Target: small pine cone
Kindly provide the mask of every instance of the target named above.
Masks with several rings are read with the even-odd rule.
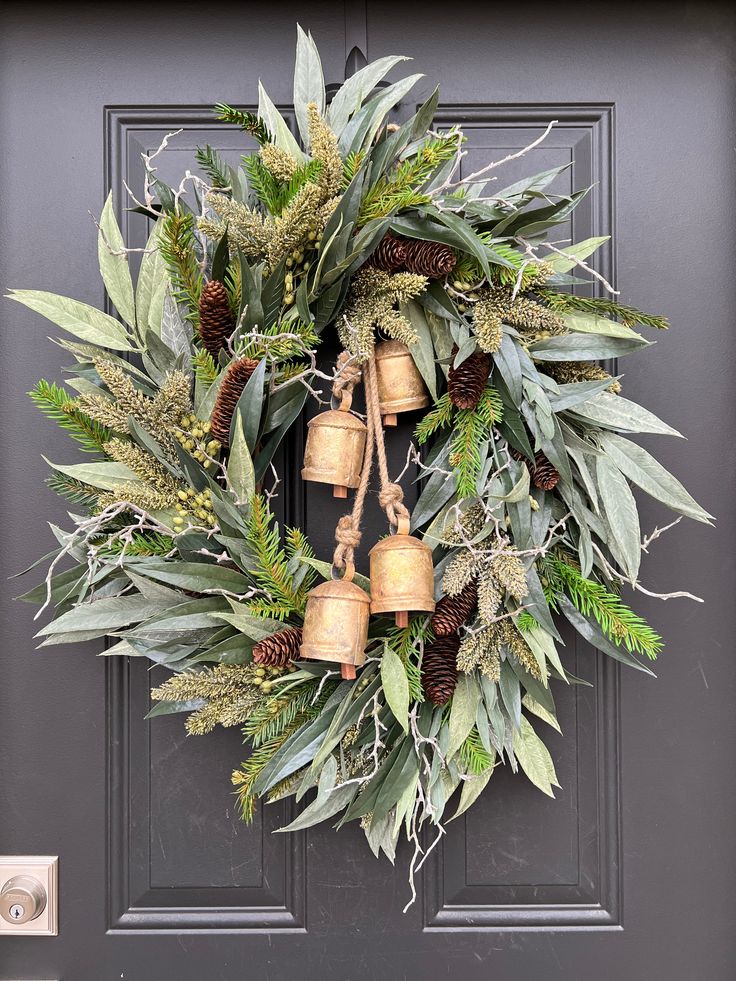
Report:
[[[452,697],[457,683],[458,671],[456,662],[460,641],[456,633],[446,637],[440,637],[426,646],[422,660],[421,671],[422,687],[426,697],[436,705],[443,705]]]
[[[235,328],[236,320],[231,310],[227,290],[221,282],[213,279],[206,284],[202,291],[199,303],[199,335],[206,350],[217,360],[220,351],[223,347]]]
[[[396,236],[389,232],[381,240],[370,258],[370,263],[377,268],[385,272],[395,272],[403,268],[405,263],[407,246],[409,240]]]
[[[296,627],[288,627],[264,638],[253,647],[253,661],[257,664],[270,667],[282,667],[299,657],[299,650],[302,640],[302,628]]]
[[[404,265],[407,271],[428,277],[430,279],[439,279],[450,273],[456,265],[457,258],[453,250],[444,244],[437,242],[417,240],[408,240],[406,246],[406,253]]]
[[[446,637],[455,633],[460,626],[466,622],[476,607],[478,596],[478,589],[475,581],[470,581],[457,596],[444,596],[439,600],[431,620],[432,629],[436,637]]]
[[[451,402],[460,409],[472,409],[477,405],[484,391],[491,369],[491,360],[488,354],[481,352],[476,352],[469,357],[456,368],[450,367],[448,377],[448,392]],[[453,360],[457,352],[457,346],[453,346],[452,355]]]
[[[225,447],[229,447],[231,421],[239,399],[247,382],[258,365],[257,361],[242,357],[234,360],[228,365],[217,396],[211,418],[211,438],[215,439]]]
[[[509,445],[510,455],[517,461],[524,461],[530,474],[534,486],[540,489],[549,491],[555,488],[560,478],[558,471],[556,469],[542,452],[536,454],[533,465],[524,454]]]
[[[540,452],[536,455],[533,469],[531,472],[532,481],[535,487],[548,491],[550,491],[555,488],[560,478],[560,474],[544,454]]]

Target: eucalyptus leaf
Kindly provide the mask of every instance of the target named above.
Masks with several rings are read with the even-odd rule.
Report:
[[[236,411],[233,426],[234,427],[226,469],[228,482],[236,496],[238,504],[247,504],[255,493],[255,476],[253,463],[243,429],[242,415]]]
[[[456,687],[452,697],[449,720],[449,740],[446,757],[449,761],[456,754],[473,728],[475,722],[478,705],[481,695],[481,691],[473,674],[460,673]]]
[[[602,505],[617,548],[616,552],[629,579],[636,581],[641,557],[641,534],[636,502],[626,479],[617,468],[607,457],[601,456],[596,459],[596,476]]]
[[[294,78],[294,110],[302,140],[306,146],[309,136],[307,107],[308,103],[315,103],[321,118],[325,113],[325,83],[319,53],[310,33],[306,33],[297,23],[297,39]]]
[[[98,257],[100,270],[108,295],[121,317],[131,326],[136,325],[136,307],[127,251],[114,211],[111,191],[107,198],[100,218],[98,234]]]
[[[284,119],[269,97],[259,79],[258,87],[259,97],[258,116],[265,124],[275,144],[285,151],[299,163],[303,163],[305,158],[294,136],[291,132]]]
[[[409,685],[404,664],[396,652],[386,643],[381,661],[381,680],[386,701],[394,716],[407,734],[409,730],[408,712],[409,708]]]
[[[573,418],[578,418],[606,429],[618,430],[631,433],[648,433],[681,437],[683,435],[662,421],[650,411],[620,395],[603,392],[570,410]]]
[[[6,297],[20,303],[49,320],[66,331],[87,342],[114,350],[131,351],[134,346],[127,331],[119,321],[89,305],[73,299],[42,291],[26,290],[11,290]]]
[[[553,762],[548,750],[527,719],[522,717],[521,726],[513,732],[513,749],[519,764],[531,782],[548,796],[554,798],[553,787],[559,787]]]

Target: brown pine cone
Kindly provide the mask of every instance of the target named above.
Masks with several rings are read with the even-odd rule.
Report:
[[[388,232],[381,240],[369,260],[371,264],[377,268],[390,273],[395,272],[403,268],[405,263],[408,240]]]
[[[456,633],[446,637],[440,637],[426,646],[422,660],[421,671],[422,688],[427,698],[436,705],[444,705],[453,695],[457,682],[458,673],[456,661],[460,640]]]
[[[456,265],[457,258],[453,250],[446,245],[438,242],[417,240],[408,240],[406,246],[406,256],[404,262],[404,268],[409,272],[425,276],[431,279],[439,279],[450,273]]]
[[[469,357],[456,368],[450,367],[448,377],[448,392],[451,402],[460,409],[468,409],[475,408],[481,398],[491,371],[491,360],[488,354],[481,352],[476,352]],[[453,346],[452,355],[453,360],[457,352],[457,346]]]
[[[510,455],[517,461],[523,460],[529,471],[534,487],[549,491],[555,488],[560,478],[559,473],[552,464],[542,452],[537,453],[533,463],[527,459],[525,455],[509,445]]]
[[[203,288],[199,303],[199,317],[198,332],[205,348],[216,361],[220,351],[224,346],[227,340],[235,329],[236,319],[230,307],[228,294],[224,285],[217,280],[210,280]]]
[[[253,649],[253,661],[257,664],[272,667],[282,667],[299,657],[299,651],[302,640],[302,628],[296,627],[288,627],[265,638],[256,644]]]
[[[437,604],[431,620],[432,629],[436,637],[445,637],[455,633],[460,626],[466,622],[476,607],[478,595],[477,583],[473,580],[467,584],[457,596],[443,596]]]
[[[531,472],[532,481],[535,487],[548,491],[555,488],[560,478],[560,474],[544,454],[541,452],[536,455],[533,469]]]
[[[243,357],[234,360],[228,365],[217,396],[211,418],[211,437],[221,443],[225,447],[229,446],[231,423],[236,406],[246,384],[258,365],[257,361]]]

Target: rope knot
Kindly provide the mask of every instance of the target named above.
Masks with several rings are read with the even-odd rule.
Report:
[[[360,544],[361,538],[361,533],[355,525],[351,515],[344,515],[339,519],[335,533],[335,540],[341,545],[347,548],[354,549]]]
[[[348,351],[342,351],[338,357],[335,368],[335,374],[332,386],[332,395],[343,403],[342,407],[349,408],[355,386],[360,382],[362,373],[353,356]]]

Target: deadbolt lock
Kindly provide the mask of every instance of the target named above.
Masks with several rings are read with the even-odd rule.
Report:
[[[22,924],[35,919],[45,910],[47,901],[47,894],[44,885],[35,877],[28,875],[18,875],[10,879],[5,883],[0,891],[0,915],[7,923]]]

